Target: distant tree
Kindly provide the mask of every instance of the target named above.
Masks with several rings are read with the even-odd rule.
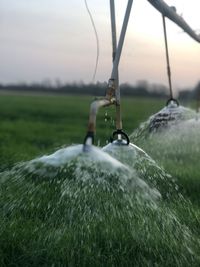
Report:
[[[192,99],[192,97],[193,93],[191,89],[182,89],[184,90],[180,90],[178,96],[179,99],[182,100],[188,100]]]
[[[56,78],[55,81],[55,85],[56,89],[60,89],[62,87],[62,83],[59,78]]]
[[[145,90],[145,91],[149,89],[149,83],[145,80],[138,80],[136,84],[136,86],[139,90],[140,87],[141,90]]]
[[[47,78],[42,81],[42,86],[45,88],[52,88],[53,87],[52,83],[50,79]]]
[[[200,102],[200,80],[195,87],[194,90],[194,94],[195,98],[199,100]]]

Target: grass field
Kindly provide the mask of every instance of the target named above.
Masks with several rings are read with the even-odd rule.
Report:
[[[1,95],[0,100],[0,118],[1,122],[0,127],[1,168],[14,165],[13,163],[26,160],[55,150],[60,147],[65,145],[82,143],[86,133],[90,103],[94,99],[91,97],[57,96],[41,95],[37,96],[11,95]],[[125,99],[123,105],[123,111],[124,127],[129,134],[137,126],[153,112],[159,109],[163,103],[159,101],[149,100],[136,100]],[[97,128],[96,145],[99,141],[103,146],[109,138],[114,128],[113,122],[114,118],[114,107],[101,110],[98,115]],[[104,113],[108,113],[107,117]]]
[[[92,97],[38,95],[33,96],[23,95],[0,95],[0,167],[1,171],[0,184],[0,266],[132,266],[200,266],[200,203],[199,199],[200,187],[200,167],[198,163],[200,153],[198,147],[200,143],[197,135],[192,135],[192,141],[196,140],[194,144],[189,142],[182,144],[180,138],[172,139],[165,143],[159,138],[137,141],[138,145],[145,149],[170,175],[159,176],[163,179],[175,179],[178,190],[167,198],[156,201],[144,198],[144,190],[138,194],[143,186],[135,187],[133,192],[124,182],[129,177],[133,184],[137,182],[136,172],[127,173],[117,169],[112,170],[103,163],[96,163],[90,158],[85,159],[78,158],[66,163],[61,167],[47,167],[42,174],[43,165],[37,163],[38,172],[29,172],[27,161],[43,155],[52,153],[60,148],[74,144],[81,144],[86,133],[89,107]],[[164,105],[165,101],[152,99],[125,98],[122,102],[124,129],[129,134],[152,114],[156,112]],[[95,141],[96,145],[104,146],[114,129],[114,107],[101,110],[98,116],[97,131]],[[145,178],[146,172],[142,169],[140,178]],[[131,158],[127,158],[127,165],[130,165]],[[151,173],[153,179],[157,179],[155,174]]]

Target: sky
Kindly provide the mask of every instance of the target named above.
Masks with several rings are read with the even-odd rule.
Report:
[[[96,57],[96,41],[93,28],[83,0],[0,0],[0,83],[18,83],[25,82],[29,83],[47,81],[69,83],[78,82],[91,83],[93,75]],[[167,85],[166,65],[161,14],[146,0],[134,0],[119,67],[120,83],[127,83],[134,84],[142,80],[146,80],[150,83],[162,84]],[[200,79],[200,44],[193,40],[176,25],[167,19],[167,27],[172,76],[172,83],[175,90],[194,86]],[[109,0],[86,0],[93,16],[98,34],[100,50],[98,67],[95,81],[103,82],[109,80],[112,69],[112,48],[110,19]],[[177,10],[192,27],[200,32],[200,23],[199,16],[200,0],[164,0],[169,5],[176,6]],[[115,0],[118,37],[120,32],[127,1],[123,0]]]

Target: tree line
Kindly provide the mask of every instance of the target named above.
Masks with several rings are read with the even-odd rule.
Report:
[[[8,91],[25,92],[36,92],[51,93],[55,93],[59,94],[59,93],[79,95],[87,95],[100,96],[104,96],[107,88],[107,82],[98,82],[95,84],[87,84],[80,82],[79,83],[61,84],[60,82],[56,82],[54,85],[49,82],[43,82],[41,83],[35,83],[27,84],[29,83],[11,84],[0,84],[0,90]],[[165,98],[169,98],[169,91],[167,87],[161,84],[150,84],[145,80],[143,81],[138,81],[135,85],[131,85],[126,83],[120,85],[121,91],[121,96],[136,96],[142,97]],[[192,88],[184,89],[180,90],[178,94],[178,98],[182,100],[199,99],[200,101],[200,81]]]

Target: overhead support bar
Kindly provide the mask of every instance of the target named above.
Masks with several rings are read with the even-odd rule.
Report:
[[[115,5],[114,0],[110,0],[110,10],[111,24],[112,42],[112,57],[114,63],[117,47],[117,41],[116,24],[115,9]],[[119,72],[117,68],[117,70],[115,82],[115,88],[116,106],[116,129],[118,130],[122,129],[121,109],[120,96],[119,77]]]
[[[114,59],[112,72],[111,74],[111,78],[112,80],[116,80],[118,69],[120,59],[123,45],[125,37],[127,27],[129,19],[132,6],[133,0],[129,0],[127,6],[126,10],[122,27],[121,32],[119,39],[119,44],[118,42],[117,50],[115,55],[115,59]]]
[[[164,36],[165,44],[166,57],[167,67],[167,72],[169,85],[170,95],[170,99],[173,99],[173,92],[172,88],[171,75],[171,71],[169,57],[168,47],[167,34],[166,28],[165,17],[166,16],[162,15],[163,23]]]
[[[163,0],[146,0],[149,2],[160,12],[166,17],[167,17],[171,20],[181,28],[191,37],[198,42],[200,42],[200,35],[196,34],[196,33],[187,23],[181,16],[176,13],[176,9],[173,7],[168,6]]]
[[[110,9],[111,25],[112,41],[112,56],[114,62],[117,46],[117,41],[116,26],[115,10],[115,5],[114,0],[110,0]]]

